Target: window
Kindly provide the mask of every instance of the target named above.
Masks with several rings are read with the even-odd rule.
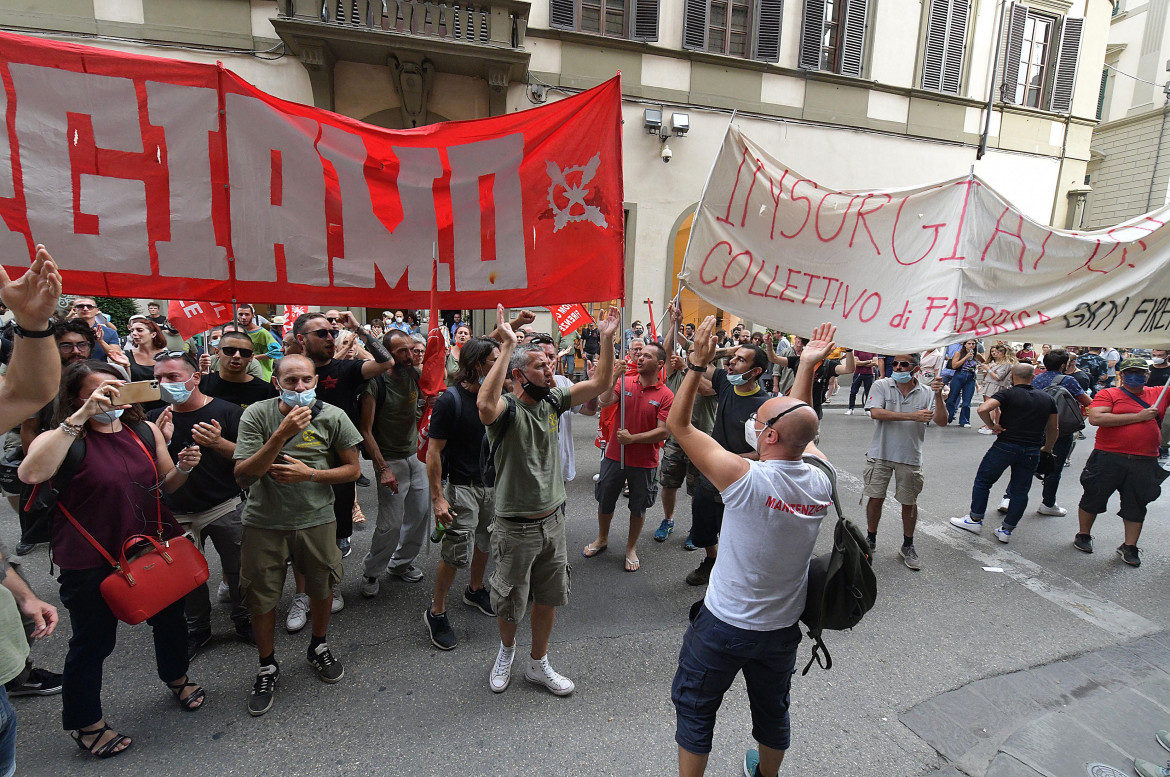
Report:
[[[999,81],[1002,102],[1069,114],[1076,77],[1077,61],[1084,19],[1078,18],[1057,18],[1037,13],[1018,3],[1011,3],[1005,18],[1004,42]]]
[[[812,70],[821,70],[859,77],[862,73],[866,32],[868,21],[868,0],[805,0],[801,38],[800,67]]]
[[[969,0],[931,0],[927,21],[927,25],[921,85],[923,89],[956,94],[960,91],[965,57],[969,11]]]
[[[685,0],[684,15],[683,48],[771,62],[778,62],[780,33],[783,9],[782,0]]]
[[[658,41],[659,0],[550,0],[550,27],[642,41]]]

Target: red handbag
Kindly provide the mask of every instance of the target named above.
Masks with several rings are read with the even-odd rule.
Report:
[[[162,542],[164,527],[161,517],[161,498],[156,496],[158,539],[144,534],[131,535],[123,542],[119,560],[115,560],[101,545],[69,512],[63,505],[57,504],[61,511],[72,524],[115,569],[101,582],[100,591],[112,613],[120,620],[131,625],[139,624],[182,598],[209,579],[209,570],[206,560],[194,543],[182,536]],[[152,547],[131,559],[127,559],[127,551],[140,543],[147,543]],[[153,459],[136,435],[132,435],[148,456]]]

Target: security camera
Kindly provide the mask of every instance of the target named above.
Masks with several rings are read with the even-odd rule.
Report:
[[[661,157],[664,164],[668,164],[671,160],[673,155],[671,150],[669,146],[665,143],[663,143],[661,151]]]

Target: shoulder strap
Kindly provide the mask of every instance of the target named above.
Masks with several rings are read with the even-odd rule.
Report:
[[[514,417],[516,412],[515,400],[511,394],[505,394],[503,397],[507,406],[503,416],[503,425],[500,429],[496,440],[491,446],[489,452],[489,460],[494,463],[495,456],[502,443],[504,434],[510,426]]]
[[[454,409],[456,422],[462,417],[462,403],[461,392],[459,391],[457,386],[450,386],[445,393],[451,394],[454,404]]]
[[[155,441],[152,429],[144,421],[128,425],[132,432],[135,441],[147,456],[157,474],[156,456],[144,442],[148,434],[153,448]],[[158,525],[158,533],[160,540],[164,533],[164,526],[161,516],[161,482],[154,488],[156,505],[156,518]],[[85,536],[93,542],[92,538],[80,526],[62,507],[62,511]],[[111,560],[111,564],[118,565]]]
[[[1067,376],[1062,374],[1055,377],[1049,386],[1060,386],[1064,380],[1064,378]]]
[[[111,566],[118,568],[119,564],[101,545],[73,516],[63,505],[57,505],[68,520],[77,530]]]
[[[809,454],[804,454],[802,457],[803,461],[820,470],[827,476],[831,484],[832,490],[832,499],[837,514],[840,520],[844,520],[844,516],[838,494],[837,481],[835,474],[831,467],[822,458]]]

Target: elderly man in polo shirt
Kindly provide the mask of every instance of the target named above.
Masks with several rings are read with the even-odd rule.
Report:
[[[1093,538],[1090,533],[1098,514],[1104,511],[1114,491],[1121,493],[1119,514],[1123,521],[1124,541],[1116,551],[1126,564],[1137,567],[1141,564],[1137,545],[1148,506],[1160,496],[1162,481],[1169,475],[1157,462],[1161,420],[1165,416],[1170,394],[1157,387],[1146,387],[1149,369],[1144,359],[1129,357],[1116,366],[1121,386],[1099,390],[1088,409],[1088,422],[1098,427],[1094,447],[1079,480],[1085,489],[1078,508],[1079,530],[1074,539],[1074,547],[1086,553],[1093,553]]]
[[[942,397],[943,380],[936,377],[929,388],[915,377],[920,362],[916,352],[891,355],[888,360],[893,366],[891,377],[878,379],[871,387],[865,406],[874,422],[874,431],[867,457],[863,495],[867,497],[867,537],[871,552],[875,549],[877,531],[890,479],[895,479],[895,498],[902,507],[903,541],[898,553],[909,570],[921,569],[914,543],[917,514],[916,500],[924,485],[921,469],[922,451],[926,428],[932,421],[938,426],[947,426],[947,409]]]
[[[669,436],[666,419],[673,401],[673,393],[659,378],[667,358],[667,351],[655,342],[643,347],[636,357],[636,374],[622,376],[613,389],[601,395],[600,405],[609,406],[619,403],[618,389],[624,393],[625,426],[621,429],[616,422],[608,434],[595,494],[598,504],[598,537],[583,549],[582,555],[589,559],[605,550],[616,503],[624,485],[629,485],[630,527],[626,546],[624,567],[629,573],[640,569],[640,560],[636,551],[637,540],[643,527],[646,510],[653,505],[657,495],[657,470],[660,444]]]

